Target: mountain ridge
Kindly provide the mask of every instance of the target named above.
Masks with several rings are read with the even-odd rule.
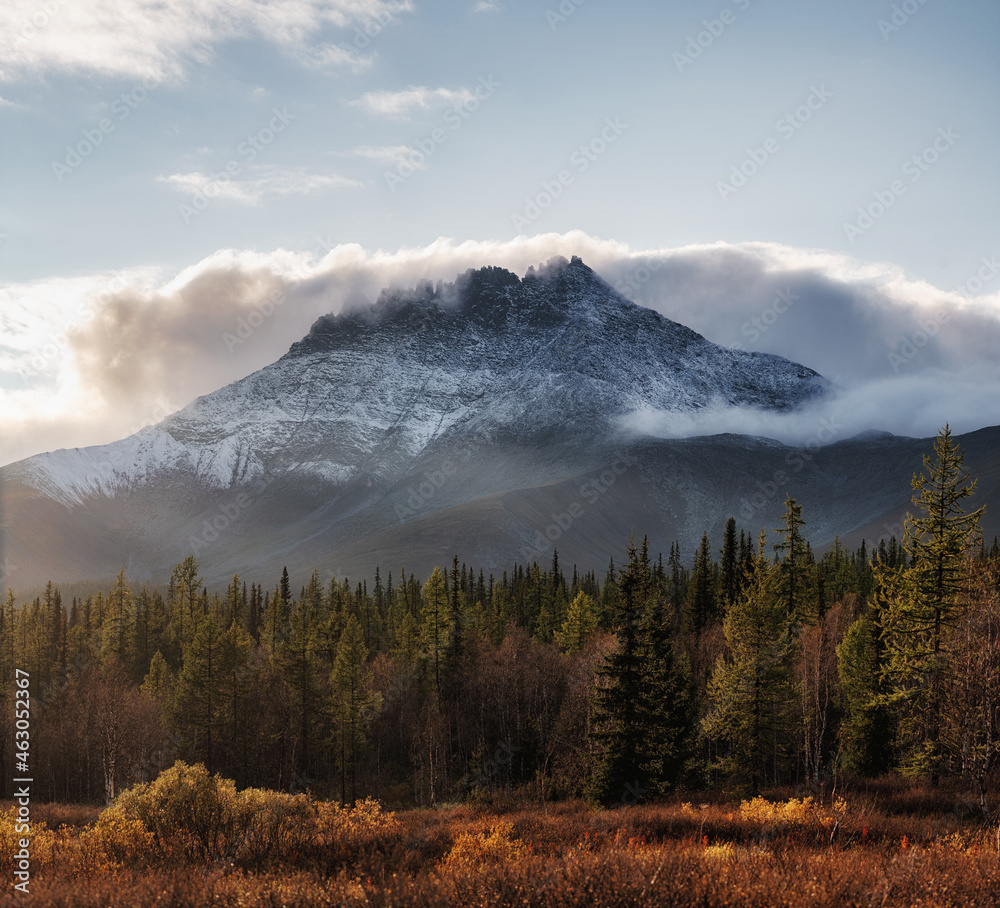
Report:
[[[189,553],[198,556],[205,579],[322,566],[369,574],[377,561],[424,570],[464,549],[491,569],[540,552],[554,542],[581,566],[603,568],[641,522],[665,549],[676,537],[686,546],[738,510],[783,470],[790,477],[747,518],[777,527],[786,492],[817,511],[805,517],[819,534],[848,533],[896,507],[913,471],[897,479],[892,459],[918,464],[919,440],[858,439],[799,456],[799,471],[783,462],[796,451],[776,441],[735,435],[667,440],[620,431],[630,415],[650,411],[667,420],[720,406],[789,412],[830,396],[832,385],[812,369],[778,356],[720,348],[690,329],[624,298],[577,258],[554,260],[519,277],[503,268],[470,269],[453,282],[385,290],[371,306],[321,318],[275,362],[206,396],[141,432],[113,444],[45,453],[0,469],[7,541],[3,583],[18,586],[112,575],[123,565],[145,576],[162,576]],[[853,476],[851,462],[871,460],[862,477]],[[624,458],[633,465],[619,475],[613,467]]]
[[[478,433],[502,437],[516,424],[527,430],[532,399],[541,407],[562,406],[561,430],[585,435],[616,430],[606,417],[615,404],[607,390],[622,391],[622,374],[628,377],[626,407],[656,406],[667,411],[697,410],[719,400],[728,405],[762,404],[777,409],[792,408],[829,391],[828,383],[812,370],[773,355],[726,350],[681,325],[623,298],[575,256],[570,262],[557,259],[521,278],[502,268],[470,269],[453,284],[423,285],[408,291],[385,291],[369,310],[323,317],[276,362],[195,401],[158,424],[118,442],[120,457],[106,446],[49,452],[29,459],[49,476],[31,475],[48,492],[60,487],[68,503],[87,490],[107,492],[118,483],[148,478],[150,470],[188,466],[212,486],[225,487],[260,478],[268,472],[262,450],[279,451],[282,437],[302,445],[309,421],[322,418],[362,441],[334,462],[328,451],[298,459],[297,468],[308,465],[325,480],[344,481],[375,449],[374,429],[412,455],[459,421],[479,422]],[[599,340],[612,347],[622,346],[612,331],[631,319],[637,336],[613,357],[588,355],[587,330],[599,332]],[[353,384],[341,380],[337,399],[318,400],[323,390],[300,373],[320,369],[331,383],[359,372]],[[66,451],[100,452],[99,461],[73,476]],[[496,419],[485,419],[474,404],[488,396]],[[534,430],[543,437],[552,430],[551,420],[535,420]],[[513,380],[520,393],[505,393],[496,385]],[[668,347],[674,368],[664,368],[663,346]],[[464,343],[466,356],[456,349],[456,337]],[[519,343],[501,343],[521,332]],[[730,374],[729,388],[719,377]]]

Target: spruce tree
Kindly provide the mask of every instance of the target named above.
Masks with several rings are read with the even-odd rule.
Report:
[[[716,614],[716,572],[711,553],[711,548],[707,534],[703,534],[687,589],[685,604],[685,630],[699,634],[714,621]]]
[[[220,750],[224,752],[228,751],[229,759],[228,763],[238,784],[244,785],[248,784],[250,772],[248,756],[251,746],[253,712],[260,708],[247,688],[252,688],[251,667],[251,654],[253,650],[253,642],[247,630],[234,619],[223,637],[220,657],[220,691],[225,703],[222,713],[226,724],[226,740]]]
[[[946,764],[945,727],[943,703],[951,661],[948,636],[961,616],[960,596],[966,563],[980,543],[979,521],[985,507],[966,512],[965,503],[975,492],[976,484],[963,469],[964,458],[946,425],[934,442],[934,459],[926,455],[922,461],[926,473],[912,478],[913,502],[922,512],[920,516],[906,515],[902,563],[911,562],[883,578],[890,590],[887,614],[889,653],[886,670],[893,687],[895,703],[903,709],[904,768],[915,774],[929,773],[935,785]]]
[[[172,644],[171,650],[179,663],[181,653],[195,633],[200,615],[198,589],[201,583],[198,564],[194,556],[189,556],[173,568],[168,593],[168,609],[170,617]]]
[[[879,594],[877,590],[867,613],[850,625],[837,649],[839,674],[847,705],[847,712],[842,729],[842,741],[847,769],[867,777],[878,777],[888,772],[893,767],[895,735],[893,716],[887,697],[888,692],[884,678],[885,644],[881,607],[876,604]]]
[[[107,602],[102,630],[102,658],[116,657],[126,670],[130,670],[135,662],[134,639],[134,605],[133,596],[127,582],[124,567],[118,573]]]
[[[804,524],[801,507],[791,496],[786,496],[786,506],[783,526],[775,531],[781,535],[781,540],[773,546],[779,558],[777,577],[778,591],[790,619],[797,624],[815,621],[818,615],[816,596],[815,572],[807,543],[801,531]]]
[[[681,782],[693,753],[695,712],[690,670],[685,659],[676,654],[673,643],[673,620],[666,590],[655,582],[649,589],[640,634],[640,643],[643,657],[641,706],[644,713],[645,737],[645,762],[643,766],[651,792],[659,797],[673,791]],[[639,570],[644,570],[648,564],[645,538],[639,558]]]
[[[735,601],[740,591],[739,549],[736,534],[736,518],[730,517],[725,525],[723,548],[721,552],[720,573],[720,585],[723,608],[727,608],[731,603]]]
[[[640,634],[649,588],[648,567],[643,571],[633,540],[629,547],[629,562],[618,578],[618,605],[613,624],[618,646],[607,657],[597,672],[597,683],[593,697],[590,739],[595,747],[591,778],[587,790],[589,799],[605,807],[643,799],[650,791],[649,765],[650,759],[646,739],[647,710],[643,703],[644,692],[643,649]]]
[[[246,626],[245,601],[245,585],[241,580],[238,574],[234,574],[227,589],[224,622],[227,627],[235,620],[242,626]]]
[[[423,590],[421,613],[421,638],[426,659],[433,693],[436,700],[440,700],[442,692],[443,675],[452,632],[452,624],[444,573],[439,567],[435,567]]]

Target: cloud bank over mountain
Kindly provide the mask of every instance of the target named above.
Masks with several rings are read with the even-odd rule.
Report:
[[[275,361],[322,315],[371,304],[383,288],[451,280],[466,269],[496,264],[520,274],[554,256],[579,256],[623,295],[726,345],[779,354],[818,370],[842,390],[831,410],[789,417],[719,410],[690,421],[689,434],[732,432],[772,436],[797,443],[813,437],[831,419],[840,438],[871,428],[916,436],[932,435],[947,420],[958,433],[1000,422],[1000,264],[986,258],[960,289],[947,290],[909,279],[897,266],[854,261],[839,254],[764,243],[716,244],[636,252],[617,242],[573,232],[490,242],[440,240],[422,247],[370,252],[355,244],[332,246],[319,237],[313,250],[260,252],[222,250],[172,277],[152,270],[1,286],[0,415],[12,429],[0,443],[0,464],[46,450],[106,442],[127,435],[204,394]],[[657,413],[638,414],[631,428],[658,433]]]

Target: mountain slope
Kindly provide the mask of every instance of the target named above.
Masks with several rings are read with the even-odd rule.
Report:
[[[644,411],[689,412],[716,405],[788,409],[824,393],[829,385],[813,371],[776,356],[723,349],[677,323],[623,299],[581,261],[557,261],[521,280],[507,270],[490,268],[467,273],[454,284],[384,294],[370,311],[324,318],[278,362],[195,402],[157,425],[115,444],[40,455],[6,469],[9,477],[21,479],[66,504],[147,482],[162,472],[178,471],[212,488],[226,488],[290,470],[338,485],[363,472],[379,478],[394,475],[434,439],[469,434],[495,440],[541,445],[557,437],[576,442],[610,435],[631,413]]]
[[[776,356],[729,350],[617,294],[580,260],[556,260],[522,278],[496,267],[467,272],[454,283],[385,292],[371,309],[322,319],[276,363],[195,402],[157,425],[110,445],[48,453],[2,468],[7,585],[108,576],[123,564],[135,575],[161,578],[181,557],[195,553],[208,580],[289,565],[371,572],[375,562],[425,569],[438,554],[475,545],[498,567],[521,554],[563,491],[625,458],[630,464],[617,480],[617,491],[632,488],[613,514],[591,525],[579,555],[592,565],[623,545],[622,532],[643,513],[665,532],[689,511],[692,524],[712,512],[708,499],[729,496],[748,451],[778,451],[772,443],[730,439],[710,443],[714,476],[700,476],[698,462],[679,480],[689,447],[680,442],[641,442],[621,431],[635,414],[654,412],[665,418],[720,406],[789,410],[823,397],[830,385],[812,370]],[[588,513],[596,515],[615,498],[601,491]],[[708,483],[715,492],[691,491]]]

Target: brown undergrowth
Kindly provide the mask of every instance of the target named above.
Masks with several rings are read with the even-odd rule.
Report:
[[[372,800],[348,808],[278,792],[238,792],[196,767],[183,767],[161,786],[133,792],[94,819],[72,809],[41,805],[35,811],[59,823],[34,827],[30,895],[8,892],[0,905],[117,906],[248,906],[500,906],[762,906],[993,906],[1000,890],[1000,863],[994,830],[950,808],[948,796],[901,785],[820,801],[786,792],[763,800],[686,800],[600,812],[578,802],[496,811],[465,806],[387,814]],[[13,814],[0,817],[0,871],[11,880],[7,843]],[[210,803],[187,799],[193,791]]]

